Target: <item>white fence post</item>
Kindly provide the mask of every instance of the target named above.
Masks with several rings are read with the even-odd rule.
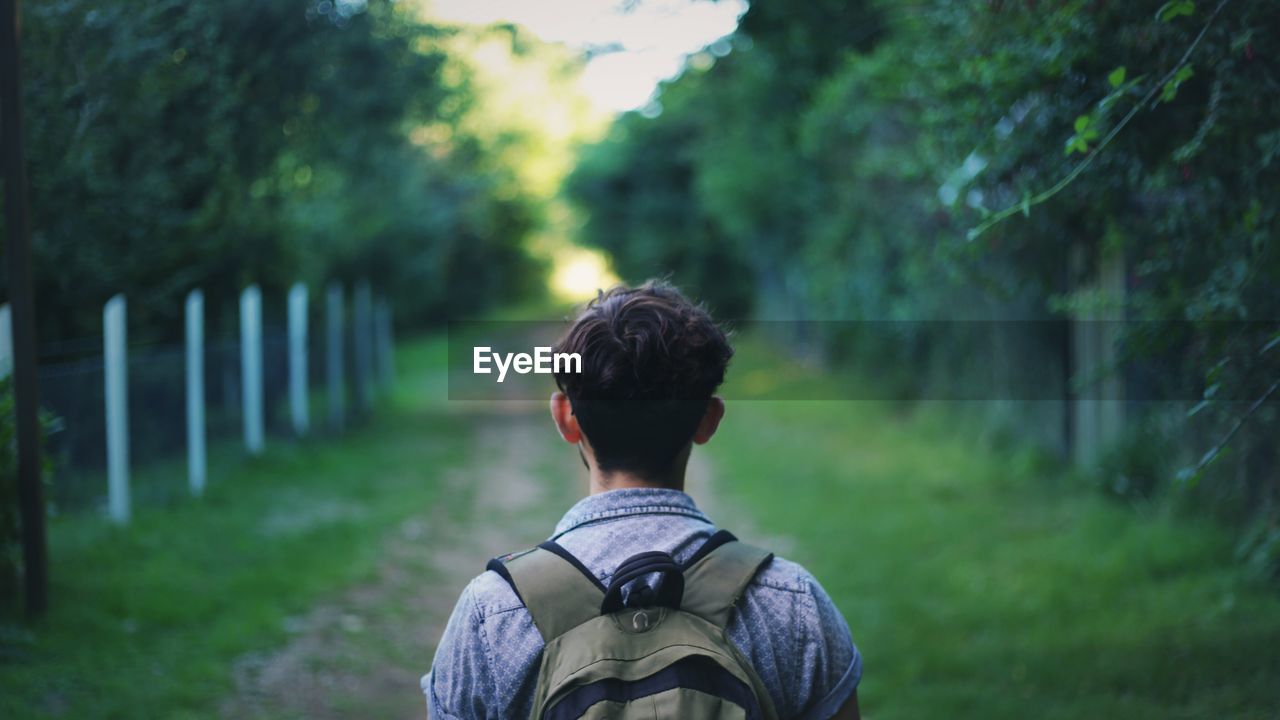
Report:
[[[126,337],[126,302],[123,295],[116,295],[107,302],[104,308],[104,377],[108,478],[108,506],[110,518],[118,524],[128,523],[131,515],[129,483],[128,383]]]
[[[196,288],[187,295],[185,306],[186,349],[186,395],[189,485],[191,494],[197,497],[202,495],[206,484],[207,472],[205,414],[204,339],[204,306],[202,291]]]
[[[308,386],[307,314],[308,294],[306,286],[297,282],[291,289],[288,298],[289,370],[289,390],[292,424],[296,435],[300,437],[305,435],[309,429]]]
[[[381,381],[384,387],[389,390],[394,386],[395,372],[395,365],[393,331],[391,308],[389,303],[384,297],[378,304],[376,319],[377,355]]]
[[[355,317],[353,325],[355,351],[357,394],[361,412],[366,412],[371,408],[374,392],[373,386],[372,307],[371,289],[367,280],[362,280],[357,284],[354,301]]]
[[[345,409],[343,305],[343,289],[340,283],[331,282],[327,288],[326,299],[326,366],[329,422],[331,429],[335,432],[340,432],[343,428]]]
[[[8,377],[12,372],[13,358],[12,329],[12,320],[11,309],[9,303],[4,303],[0,308],[0,378]]]
[[[262,340],[261,294],[257,285],[251,285],[242,292],[240,302],[241,351],[242,369],[242,401],[244,440],[247,451],[252,455],[261,455],[264,446],[263,411]]]

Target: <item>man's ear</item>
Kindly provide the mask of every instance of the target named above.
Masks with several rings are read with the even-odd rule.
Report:
[[[725,405],[723,399],[718,396],[713,396],[708,403],[706,410],[696,429],[692,439],[695,444],[706,444],[715,433],[725,413]]]
[[[561,437],[569,444],[578,444],[582,439],[582,434],[568,397],[562,392],[557,391],[552,394],[550,401],[550,409],[553,420]]]

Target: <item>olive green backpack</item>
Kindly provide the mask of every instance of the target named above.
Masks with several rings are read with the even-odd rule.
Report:
[[[736,541],[731,533],[719,530],[682,566],[665,552],[643,552],[621,563],[607,588],[579,561],[555,542],[491,561],[488,567],[507,580],[530,613],[546,644],[535,690],[531,720],[623,720],[634,718],[777,720],[770,697],[750,663],[724,632],[732,608],[758,570],[773,558],[772,554]],[[642,584],[623,601],[623,585],[657,572],[661,578],[653,590]]]

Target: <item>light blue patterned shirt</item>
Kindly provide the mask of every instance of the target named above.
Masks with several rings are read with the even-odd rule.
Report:
[[[764,683],[780,718],[825,719],[834,715],[853,693],[861,677],[861,660],[844,619],[816,580],[800,565],[777,557],[757,574],[736,606],[727,627],[728,636],[743,651]],[[462,593],[439,644],[431,671],[421,682],[431,720],[525,719],[529,716],[544,643],[529,614],[505,580],[490,570],[473,579]],[[619,489],[587,497],[575,504],[561,520],[551,538],[575,556],[607,586],[612,572],[627,558],[642,551],[661,550],[683,563],[717,529],[687,494],[672,489]]]

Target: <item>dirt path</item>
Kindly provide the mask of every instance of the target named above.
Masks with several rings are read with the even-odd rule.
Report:
[[[493,406],[465,456],[471,461],[468,467],[445,470],[441,500],[431,512],[409,518],[388,537],[376,577],[334,600],[286,622],[293,639],[278,650],[241,657],[234,669],[236,690],[220,709],[224,718],[423,718],[425,706],[417,689],[420,676],[429,669],[434,646],[465,583],[482,570],[488,558],[544,539],[578,475],[573,454],[553,457],[554,442],[543,423],[542,409]],[[565,487],[550,487],[548,478],[566,477]]]

